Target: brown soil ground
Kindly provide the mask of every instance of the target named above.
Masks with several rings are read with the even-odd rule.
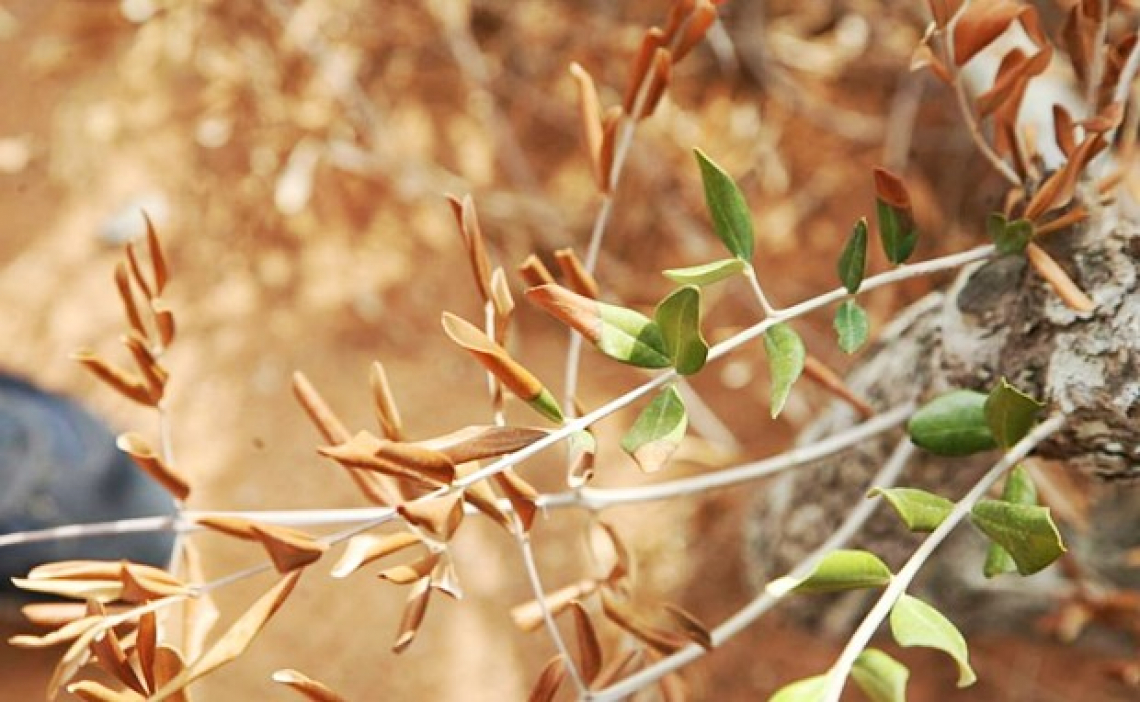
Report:
[[[194,479],[193,509],[335,508],[364,505],[346,477],[313,452],[320,440],[290,396],[290,374],[302,369],[353,428],[372,428],[367,364],[385,361],[411,433],[425,437],[489,419],[482,372],[439,333],[442,309],[476,320],[480,306],[443,192],[474,193],[494,256],[509,270],[530,251],[584,244],[598,203],[579,144],[571,60],[592,70],[606,104],[616,103],[642,28],[663,18],[665,2],[641,2],[617,11],[606,4],[477,2],[470,22],[405,3],[317,0],[257,3],[173,2],[144,25],[126,22],[115,3],[12,1],[0,6],[0,144],[0,366],[80,399],[118,427],[154,432],[154,416],[106,392],[67,359],[71,350],[88,345],[113,356],[122,321],[110,274],[121,252],[99,238],[111,218],[145,201],[157,218],[175,271],[168,298],[179,319],[179,337],[168,358],[177,461]],[[833,286],[833,257],[851,222],[871,209],[869,167],[881,159],[882,141],[852,142],[793,110],[748,67],[724,63],[703,47],[677,68],[670,100],[639,132],[601,268],[602,285],[614,299],[646,306],[667,290],[656,269],[712,260],[720,246],[708,232],[691,145],[698,144],[742,179],[758,213],[759,273],[778,302],[796,301]],[[467,597],[460,603],[435,598],[417,642],[400,657],[389,652],[404,596],[368,573],[335,582],[318,563],[247,655],[194,687],[200,700],[292,699],[268,679],[277,668],[296,667],[355,700],[523,700],[552,646],[542,635],[515,632],[507,608],[530,597],[512,540],[483,522],[470,522],[453,548]],[[615,511],[611,517],[639,557],[644,596],[677,600],[707,622],[718,622],[749,599],[740,561],[740,525],[751,492],[740,489],[705,499]],[[953,667],[939,656],[906,652],[915,700],[1122,700],[1135,698],[1101,673],[1102,656],[1032,640],[973,639],[980,685],[953,693]],[[786,32],[822,46],[818,59],[844,77],[807,73],[803,80],[820,99],[872,116],[885,114],[916,26],[907,11],[872,18],[884,31],[853,64],[828,21],[790,3],[772,4]],[[693,699],[759,700],[783,683],[825,669],[838,648],[771,618],[685,672]],[[916,194],[924,223],[942,235],[921,245],[920,257],[961,248],[972,236],[955,223],[974,182],[987,183],[939,96],[925,101],[914,144]],[[767,421],[762,355],[754,347],[700,377],[694,384],[741,442],[741,455],[764,456],[785,446],[824,398],[810,388],[796,394],[782,422]],[[540,569],[551,587],[582,573],[581,515],[558,513],[540,521],[534,535]],[[520,308],[515,350],[538,375],[560,384],[566,334],[540,313]],[[39,700],[56,653],[0,649],[0,700]],[[308,179],[313,195],[296,210],[275,201],[283,171],[307,138],[321,154]],[[210,578],[258,563],[260,551],[209,535],[200,539]],[[588,355],[582,400],[594,407],[639,378]],[[710,325],[728,330],[756,319],[745,287],[715,293]],[[607,447],[599,462],[602,484],[632,484],[644,480],[621,453]],[[800,330],[816,354],[841,368],[826,318],[807,319]],[[266,575],[219,593],[225,622],[271,583]],[[878,321],[934,283],[925,281],[883,292],[867,302]],[[523,470],[539,486],[554,490],[561,480],[558,456],[546,456]],[[614,448],[630,414],[600,424],[600,444]],[[755,19],[736,7],[728,24],[740,41]],[[510,406],[511,417],[528,422],[524,407]],[[678,471],[707,469],[689,460]]]

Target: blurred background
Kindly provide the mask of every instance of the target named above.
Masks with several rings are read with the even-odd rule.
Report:
[[[164,240],[174,274],[167,297],[180,330],[167,359],[177,463],[194,481],[190,507],[217,509],[335,508],[364,505],[343,473],[313,452],[321,441],[291,397],[290,374],[302,369],[353,429],[373,428],[367,364],[384,360],[411,435],[425,437],[490,419],[482,371],[439,332],[441,310],[476,320],[481,307],[445,194],[473,194],[494,260],[510,271],[527,255],[571,246],[583,253],[599,203],[580,135],[576,91],[567,67],[576,60],[595,77],[604,107],[619,103],[643,31],[665,20],[670,2],[271,0],[6,0],[0,11],[0,368],[82,401],[118,431],[156,432],[154,415],[103,389],[67,357],[80,346],[114,355],[124,323],[111,275],[123,244],[142,234],[141,209],[149,213]],[[907,173],[924,232],[916,259],[959,249],[980,239],[981,207],[998,202],[1001,184],[976,157],[941,84],[906,69],[925,22],[923,1],[728,2],[707,40],[676,68],[666,101],[636,133],[598,273],[605,297],[633,306],[651,306],[669,287],[658,270],[710,261],[723,255],[707,221],[692,147],[699,146],[738,178],[755,211],[759,276],[776,304],[789,304],[835,286],[834,260],[853,222],[872,211],[872,165]],[[276,668],[297,667],[352,699],[522,700],[553,648],[543,635],[515,632],[506,611],[530,596],[512,541],[486,523],[466,524],[455,550],[467,597],[460,604],[435,598],[418,641],[400,657],[389,652],[405,594],[365,573],[332,583],[319,563],[245,657],[194,687],[203,700],[291,699],[268,680]],[[747,489],[694,500],[615,511],[612,518],[639,556],[646,595],[677,601],[712,625],[750,598],[737,554]],[[783,448],[826,398],[802,382],[780,421],[769,421],[762,351],[754,346],[708,369],[694,384],[734,440],[694,442],[674,471],[705,471],[728,456],[757,457]],[[771,618],[685,673],[693,699],[750,700],[827,666],[837,647]],[[1126,699],[1100,676],[1097,659],[1071,649],[982,638],[973,649],[982,683],[956,700]],[[579,577],[582,515],[557,514],[539,522],[534,539],[546,584],[552,589]],[[561,383],[566,333],[543,314],[521,306],[513,351],[556,389]],[[57,651],[31,652],[0,648],[0,699],[39,699]],[[623,413],[599,425],[602,484],[631,484],[645,480],[615,445],[634,415]],[[721,338],[759,316],[745,285],[717,289],[710,301],[710,337]],[[641,377],[587,352],[582,400],[593,408]],[[956,673],[940,656],[907,652],[919,699],[945,699]],[[203,535],[207,574],[214,578],[260,561],[260,550]],[[940,281],[924,280],[877,292],[866,303],[877,323]],[[812,353],[842,370],[826,315],[799,327]],[[223,622],[236,615],[271,582],[267,576],[220,592]],[[559,454],[526,466],[526,478],[550,490],[562,482]],[[22,628],[6,615],[5,637]]]

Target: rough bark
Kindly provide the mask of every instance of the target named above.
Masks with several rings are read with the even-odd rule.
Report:
[[[1128,549],[1140,546],[1140,360],[1140,227],[1107,211],[1083,227],[1049,236],[1041,243],[1097,303],[1094,312],[1079,315],[1066,307],[1021,256],[998,257],[963,272],[948,290],[920,300],[896,318],[848,381],[879,410],[910,400],[924,401],[955,387],[988,391],[1000,377],[1048,403],[1050,412],[1064,412],[1068,419],[1064,429],[1037,452],[1063,462],[1068,469],[1094,476],[1089,531],[1070,535],[1071,551],[1091,575],[1113,585],[1140,585],[1140,570],[1126,568],[1123,558]],[[787,571],[830,533],[866,491],[868,482],[902,435],[900,431],[819,464],[787,475],[768,485],[757,501],[748,523],[748,557],[756,586]],[[981,575],[986,543],[965,525],[930,561],[915,589],[938,603],[965,625],[1025,623],[1026,616],[1040,612],[1065,584],[1056,567],[1029,578],[1005,576],[987,582]],[[921,452],[908,467],[900,484],[932,490],[955,500],[998,458],[996,453],[962,459],[939,458]],[[921,537],[907,533],[890,510],[881,507],[854,545],[877,552],[894,567],[904,561]],[[847,632],[853,617],[862,613],[866,594],[794,603],[796,615],[834,632]],[[803,444],[854,424],[856,416],[838,403],[800,435]]]

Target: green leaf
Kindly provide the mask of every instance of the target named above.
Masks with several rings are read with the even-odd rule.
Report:
[[[868,224],[866,218],[861,218],[854,226],[842,252],[838,264],[838,277],[849,293],[853,294],[857,292],[864,278],[868,235]]]
[[[985,405],[987,398],[983,394],[967,390],[957,390],[939,396],[915,412],[907,424],[911,440],[917,445],[937,455],[950,456],[966,455],[995,448],[996,443],[986,421]]]
[[[560,424],[564,422],[565,418],[557,401],[547,388],[543,387],[537,396],[525,401],[530,407],[551,421]]]
[[[657,324],[643,315],[633,310],[604,303],[597,303],[601,325],[597,346],[604,354],[624,363],[644,368],[664,368],[672,365],[669,354]]]
[[[678,289],[663,300],[655,310],[655,321],[660,330],[665,346],[674,366],[681,375],[692,375],[703,368],[707,358],[709,347],[701,334],[701,298],[700,287],[690,285]]]
[[[1038,414],[1044,405],[1013,386],[1003,377],[987,398],[984,407],[986,422],[998,446],[1006,450],[1022,439],[1032,427]]]
[[[767,585],[767,590],[772,596],[780,597],[790,592],[803,593],[826,593],[883,586],[891,581],[892,574],[888,567],[874,554],[860,550],[837,550],[828,554],[820,561],[809,575],[800,578],[789,576],[778,578]]]
[[[782,687],[767,702],[824,702],[829,676],[825,674],[799,680]]]
[[[880,237],[887,258],[894,264],[904,263],[912,253],[917,242],[918,234],[914,221],[909,194],[902,180],[884,168],[875,168],[874,179],[877,198],[877,209]]]
[[[872,488],[868,493],[868,497],[883,496],[899,515],[909,530],[915,532],[931,532],[937,528],[953,509],[953,503],[945,498],[920,489],[910,488]]]
[[[925,647],[938,649],[953,657],[958,664],[959,676],[957,683],[958,688],[969,686],[976,681],[976,676],[968,661],[968,648],[965,640],[955,625],[936,609],[923,601],[904,593],[893,607],[890,616],[890,626],[896,642],[903,647]]]
[[[1037,505],[1037,490],[1027,470],[1023,466],[1017,465],[1007,476],[1001,499],[1016,504]],[[991,578],[1001,574],[1016,572],[1016,564],[1010,553],[996,543],[991,541],[988,547],[983,571],[986,578]]]
[[[866,342],[869,330],[869,324],[866,312],[852,299],[848,299],[838,306],[834,323],[834,327],[837,333],[839,346],[844,353],[851,354],[856,351]]]
[[[989,235],[994,242],[996,251],[1001,254],[1016,254],[1024,252],[1034,233],[1033,223],[1026,219],[1019,219],[1009,222],[1001,213],[991,213],[987,219],[986,228]]]
[[[1000,500],[980,500],[971,511],[971,521],[985,535],[1008,552],[1015,564],[1018,572],[1024,576],[1038,572],[1052,563],[1067,550],[1048,508],[1035,505],[1017,504]]]
[[[700,167],[706,202],[713,224],[715,232],[732,255],[745,261],[751,260],[754,247],[754,237],[751,215],[743,195],[731,177],[700,150],[695,148],[694,152]]]
[[[791,389],[802,372],[806,354],[804,344],[796,332],[785,323],[779,323],[772,326],[765,334],[765,349],[768,356],[771,381],[771,393],[770,408],[772,418],[777,417],[783,409]]]
[[[643,410],[634,424],[626,433],[621,442],[622,448],[633,457],[644,472],[653,472],[663,467],[682,441],[687,427],[687,415],[682,399],[674,386],[668,386],[662,390],[648,406]]]
[[[683,268],[666,270],[662,273],[673,282],[683,285],[690,285],[707,286],[739,274],[744,271],[747,265],[745,261],[738,258],[728,258],[705,264]]]
[[[906,688],[910,671],[902,664],[884,652],[877,649],[870,648],[863,651],[854,662],[851,672],[851,676],[871,702],[906,702]]]

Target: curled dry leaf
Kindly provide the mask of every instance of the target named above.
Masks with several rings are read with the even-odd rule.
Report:
[[[168,269],[164,252],[150,217],[143,211],[143,215],[146,226],[147,246],[152,268],[152,272],[154,283],[154,293],[156,297],[161,296],[165,289],[168,279]]]
[[[165,488],[174,498],[180,501],[186,500],[190,493],[190,485],[186,478],[179,472],[165,462],[142,436],[134,432],[128,432],[117,436],[116,445],[120,450],[129,455],[139,468]]]
[[[328,544],[321,542],[301,531],[281,526],[254,523],[251,527],[252,532],[262,544],[279,573],[285,574],[307,566],[318,560],[328,548]]]
[[[490,275],[490,266],[487,256],[484,238],[480,228],[473,200],[469,194],[461,199],[450,195],[447,196],[468,253],[474,276],[481,297],[484,302],[491,300]]]
[[[874,415],[874,410],[867,402],[857,395],[851,389],[835,371],[813,356],[809,355],[805,358],[803,374],[839,399],[848,404],[859,413],[862,418],[867,419]]]
[[[519,265],[518,270],[520,275],[528,287],[537,287],[543,285],[549,285],[555,283],[554,277],[538,257],[538,256],[532,253]]]
[[[420,538],[411,532],[396,532],[396,533],[380,536],[365,534],[354,536],[349,540],[341,557],[334,566],[331,573],[334,578],[344,578],[367,564],[407,548],[421,543]]]
[[[554,699],[566,676],[567,672],[566,661],[562,655],[558,654],[547,662],[528,698],[528,702],[549,702]]]
[[[681,649],[688,643],[688,639],[672,631],[661,628],[652,624],[625,601],[620,599],[606,588],[600,591],[603,611],[607,619],[626,631],[659,653],[669,655]]]
[[[138,376],[128,371],[124,370],[105,361],[93,351],[85,350],[79,350],[72,355],[72,359],[80,363],[97,378],[125,397],[146,406],[153,407],[156,403],[144,381]]]
[[[665,93],[671,79],[673,61],[670,53],[664,49],[658,49],[655,55],[649,84],[646,89],[644,104],[641,109],[637,119],[645,119],[653,114]]]
[[[539,496],[539,492],[512,469],[507,469],[494,476],[496,485],[502,490],[522,523],[524,531],[529,531],[538,509],[537,503]]]
[[[612,190],[614,177],[613,170],[618,126],[623,123],[624,114],[621,107],[615,105],[608,109],[602,118],[602,143],[599,155],[600,172],[604,185],[601,191],[606,195]]]
[[[571,489],[577,489],[587,484],[593,478],[597,451],[597,442],[593,434],[588,430],[573,433],[567,441],[568,453],[567,484]]]
[[[461,491],[449,495],[407,502],[398,506],[398,512],[406,521],[428,532],[431,536],[444,541],[449,540],[458,528],[464,516],[464,500]]]
[[[593,533],[604,539],[590,538],[591,554],[597,564],[607,573],[606,578],[607,583],[614,585],[626,579],[633,579],[635,571],[635,564],[626,545],[614,527],[606,522],[599,520],[594,523],[598,527]],[[608,544],[610,549],[609,553],[602,552],[603,544]]]
[[[166,644],[156,647],[154,663],[154,684],[151,689],[158,689],[166,685],[184,671],[186,667],[184,658],[178,650]],[[189,702],[190,698],[187,692],[184,688],[167,697],[168,702]]]
[[[254,522],[243,518],[222,516],[196,516],[194,522],[204,527],[239,539],[253,541],[259,539],[253,530]]]
[[[370,386],[372,391],[376,416],[385,437],[393,441],[401,441],[403,437],[403,423],[388,380],[384,365],[378,361],[374,361],[370,366],[369,375]],[[347,439],[347,431],[343,437]]]
[[[578,646],[579,668],[586,683],[593,681],[601,671],[603,660],[603,654],[596,630],[585,608],[579,601],[575,600],[570,603],[569,609],[573,615]]]
[[[126,263],[120,262],[116,266],[114,272],[114,279],[124,310],[128,323],[132,331],[143,338],[147,338],[147,330],[143,323],[132,288],[130,275]]]
[[[272,681],[286,685],[312,702],[344,702],[345,699],[320,682],[313,679],[298,671],[291,669],[276,670],[272,675]]]
[[[698,0],[685,25],[682,34],[674,39],[674,44],[672,63],[678,63],[702,40],[716,19],[716,8],[710,0]]]
[[[94,638],[89,648],[99,664],[111,677],[139,695],[145,695],[147,690],[130,664],[117,635],[114,628],[108,628],[101,635]],[[99,616],[105,616],[100,607]]]
[[[411,563],[399,565],[382,571],[378,577],[394,584],[401,585],[408,585],[428,577],[439,561],[441,556],[438,552],[433,552]]]
[[[135,243],[131,242],[126,245],[126,254],[128,266],[131,274],[131,279],[139,288],[145,298],[149,301],[153,299],[155,295],[151,286],[142,270],[135,247]]]
[[[377,458],[402,467],[414,473],[423,475],[438,483],[451,483],[455,477],[455,464],[446,454],[429,448],[409,443],[381,440],[377,444],[374,454]]]
[[[711,651],[714,646],[711,634],[707,627],[694,616],[679,606],[667,602],[662,608],[668,616],[672,625],[681,633],[689,639],[707,651]]]
[[[979,115],[983,117],[990,115],[1009,101],[1015,111],[1025,93],[1029,80],[1043,73],[1051,61],[1053,52],[1052,47],[1046,46],[1030,57],[1016,48],[1003,57],[993,86],[975,100]]]
[[[1066,206],[1072,200],[1081,174],[1094,157],[1108,145],[1103,134],[1095,134],[1080,143],[1063,168],[1053,173],[1033,196],[1026,208],[1024,218],[1034,221],[1049,211]]]
[[[168,307],[164,301],[156,297],[151,302],[151,308],[155,323],[159,333],[159,339],[162,347],[169,347],[175,338],[176,332],[176,325],[173,311]]]
[[[378,472],[399,479],[408,481],[414,484],[431,488],[436,488],[448,483],[454,478],[453,472],[450,477],[443,475],[447,480],[441,480],[437,477],[420,472],[406,465],[386,459],[381,459],[377,454],[384,442],[368,432],[361,431],[347,441],[337,445],[318,448],[318,453],[334,460],[346,467]]]
[[[453,560],[449,555],[444,554],[431,572],[430,579],[430,586],[434,589],[439,591],[456,600],[462,600],[463,592]]]
[[[1093,302],[1076,284],[1053,258],[1046,252],[1034,243],[1030,243],[1026,249],[1030,263],[1069,307],[1078,312],[1089,312],[1096,306]]]
[[[15,647],[36,649],[50,647],[65,642],[74,640],[92,628],[101,621],[104,617],[88,615],[66,623],[54,630],[46,634],[38,636],[22,634],[13,636],[7,642]],[[77,604],[83,611],[87,611],[86,605]]]
[[[597,299],[599,295],[599,288],[597,282],[587,269],[572,248],[565,248],[554,251],[555,259],[570,289],[579,294],[592,299]]]
[[[180,596],[189,594],[192,590],[180,581],[164,571],[148,566],[123,561],[121,565],[121,579],[123,587],[120,597],[123,601],[134,603],[140,603],[171,596]]]
[[[1028,7],[1015,0],[973,0],[966,8],[954,27],[953,34],[954,60],[958,66],[962,66],[984,49],[1008,29],[1011,24],[1023,14],[1029,11]]]
[[[292,377],[292,389],[297,400],[325,440],[330,443],[343,443],[349,440],[351,435],[347,428],[315,388],[304,373],[295,370]]]
[[[23,605],[20,609],[21,613],[29,623],[39,626],[57,628],[81,619],[87,616],[86,604],[70,602],[44,602]]]
[[[491,305],[494,311],[494,323],[495,341],[501,345],[506,344],[511,321],[516,305],[504,270],[500,267],[496,267],[491,276]]]
[[[425,576],[415,582],[415,586],[411,589],[403,612],[396,639],[391,649],[396,653],[401,653],[409,647],[414,640],[425,615],[431,592],[431,577]]]
[[[547,594],[544,599],[547,609],[555,616],[564,611],[574,603],[597,591],[599,585],[595,580],[584,579]],[[520,630],[528,632],[536,630],[543,624],[542,608],[537,600],[532,600],[516,606],[510,610],[511,619]]]
[[[473,506],[505,529],[510,531],[512,524],[510,518],[499,506],[499,499],[487,480],[481,480],[464,489],[463,494],[465,501]],[[457,467],[457,474],[460,478],[464,478],[478,470],[480,465],[476,462],[466,462]]]
[[[75,599],[93,600],[101,602],[109,602],[121,599],[123,591],[123,585],[118,579],[112,580],[97,580],[91,579],[69,580],[34,580],[22,578],[11,578],[12,582],[17,588],[28,591]]]
[[[577,85],[579,101],[579,110],[587,151],[594,174],[600,189],[604,189],[605,183],[600,167],[600,154],[602,139],[601,115],[600,104],[594,82],[590,75],[582,66],[575,62],[570,65],[570,72]],[[534,286],[543,283],[529,283]]]
[[[157,617],[154,612],[148,611],[141,616],[136,631],[134,652],[138,660],[139,668],[143,675],[147,690],[157,690],[155,670],[158,633]]]
[[[634,672],[641,664],[645,657],[645,653],[642,647],[629,648],[610,660],[592,682],[593,689],[603,689]]]
[[[158,362],[147,346],[147,341],[133,331],[131,334],[121,337],[121,341],[131,354],[152,398],[157,402],[162,399],[169,374]]]
[[[666,39],[664,34],[659,28],[653,27],[645,32],[638,52],[632,64],[632,68],[623,98],[622,109],[625,114],[633,116],[639,93],[646,89],[646,84],[650,77],[658,50],[668,50],[664,48]]]
[[[1075,126],[1071,115],[1063,105],[1059,103],[1053,105],[1052,111],[1054,128],[1054,135],[1056,143],[1066,157],[1071,157],[1076,148],[1075,133]]]
[[[222,636],[201,656],[159,688],[151,698],[151,702],[167,699],[194,681],[232,661],[244,653],[256,636],[289,596],[304,570],[296,570],[286,575],[272,588],[264,594],[232,624]]]
[[[414,445],[435,451],[444,455],[456,465],[500,456],[511,453],[526,447],[549,434],[548,430],[542,428],[483,425],[476,425],[467,427],[448,434],[430,439],[414,442]]]

